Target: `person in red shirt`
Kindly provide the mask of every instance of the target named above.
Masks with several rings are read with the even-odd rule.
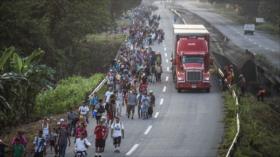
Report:
[[[100,123],[96,126],[94,131],[95,137],[95,142],[96,152],[95,157],[101,157],[103,152],[104,152],[105,145],[106,139],[108,135],[108,129],[105,125],[105,119],[102,118],[100,121]]]

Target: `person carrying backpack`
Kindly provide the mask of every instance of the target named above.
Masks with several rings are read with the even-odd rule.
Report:
[[[120,152],[119,148],[121,143],[121,139],[124,138],[124,127],[122,121],[121,123],[119,117],[116,117],[114,122],[112,123],[111,128],[111,136],[113,139],[113,144],[115,147],[115,151],[113,152],[119,153],[120,153]]]
[[[34,146],[34,157],[43,157],[45,152],[46,142],[44,138],[43,137],[43,132],[44,131],[40,130],[39,129],[38,136],[35,137],[33,142]]]

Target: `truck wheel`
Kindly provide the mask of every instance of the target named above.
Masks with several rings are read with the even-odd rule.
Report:
[[[210,88],[207,88],[206,91],[208,94],[210,92]]]
[[[181,93],[181,89],[177,89],[177,92],[180,93]]]

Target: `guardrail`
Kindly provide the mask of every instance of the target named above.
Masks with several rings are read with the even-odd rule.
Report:
[[[238,137],[239,137],[240,129],[240,122],[238,110],[239,102],[238,103],[238,98],[235,91],[233,90],[231,85],[228,85],[228,89],[230,90],[233,97],[235,101],[235,104],[237,107],[236,119],[237,131],[231,144],[227,152],[226,157],[229,157],[232,152],[234,146],[237,141]],[[186,23],[186,22],[184,18],[183,19],[180,13],[179,13],[174,9],[170,9],[170,11],[174,13],[176,15],[182,20],[185,25]],[[222,70],[221,69],[216,67],[217,70],[218,68],[218,71],[219,75],[223,78],[225,76]]]

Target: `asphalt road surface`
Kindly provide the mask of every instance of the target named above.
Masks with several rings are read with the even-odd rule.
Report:
[[[160,28],[164,29],[165,33],[165,39],[162,44],[154,44],[153,49],[161,52],[163,61],[163,68],[164,72],[162,76],[162,82],[150,86],[156,96],[156,107],[154,112],[153,119],[145,120],[139,119],[136,115],[134,120],[129,119],[126,117],[124,111],[121,119],[125,128],[125,137],[122,141],[121,148],[119,154],[113,153],[114,149],[111,138],[109,136],[106,142],[106,147],[103,156],[108,157],[122,157],[126,156],[137,157],[207,157],[216,156],[218,144],[221,142],[223,134],[223,103],[221,95],[214,80],[211,81],[213,86],[210,93],[202,92],[177,93],[175,89],[171,74],[170,62],[169,61],[173,47],[172,25],[173,19],[172,13],[159,2],[155,2],[155,5],[160,6],[156,13],[161,15]],[[88,150],[89,157],[91,157],[95,154],[93,130],[96,122],[92,119],[88,127],[89,141],[93,144]],[[71,147],[67,148],[67,157],[74,156],[73,139]],[[53,156],[51,153],[47,156]]]
[[[260,31],[255,31],[255,35],[244,35],[243,26],[244,25],[238,24],[227,18],[219,14],[214,10],[212,6],[206,3],[199,3],[198,1],[190,0],[176,0],[174,4],[181,6],[186,9],[198,15],[215,27],[231,40],[235,44],[239,47],[243,49],[247,49],[257,54],[260,54],[266,57],[272,64],[280,69],[280,37],[270,35]]]

